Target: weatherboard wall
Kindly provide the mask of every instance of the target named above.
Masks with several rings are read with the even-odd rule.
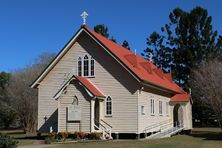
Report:
[[[64,105],[63,101],[68,103],[72,102],[72,93],[81,96],[81,94],[76,90],[76,87],[69,88],[70,94],[66,96],[58,103],[53,97],[63,84],[72,74],[76,74],[77,61],[78,57],[82,56],[86,54],[92,56],[95,60],[95,77],[90,77],[91,82],[103,92],[106,96],[110,95],[112,99],[113,110],[111,111],[113,112],[112,116],[105,116],[105,113],[101,114],[101,118],[112,126],[113,126],[113,132],[128,133],[138,133],[138,120],[137,116],[138,112],[138,108],[137,104],[138,98],[138,84],[136,80],[116,61],[102,48],[92,39],[87,35],[83,33],[76,42],[58,62],[41,82],[39,86],[38,120],[38,128],[44,132],[49,131],[50,125],[55,124],[59,125],[59,131],[65,130],[65,113],[66,103]],[[88,118],[90,111],[88,110],[89,106],[89,102],[85,102],[83,106],[86,118],[82,118],[86,124],[81,126],[86,126],[90,124],[90,117]],[[57,113],[57,119],[59,119],[59,123],[56,123],[56,120],[52,123],[51,120],[45,121],[44,117],[50,118],[55,113]],[[74,125],[70,125],[71,131],[78,127]],[[90,126],[86,127],[82,128],[86,131],[89,131]],[[101,105],[101,111],[105,112],[104,105]],[[104,102],[100,104],[105,104]]]

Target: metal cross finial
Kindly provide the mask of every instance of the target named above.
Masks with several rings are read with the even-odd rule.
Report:
[[[85,10],[80,16],[83,18],[83,24],[86,24],[86,19],[88,15]]]
[[[154,55],[151,53],[150,52],[149,56],[151,63],[153,60]]]

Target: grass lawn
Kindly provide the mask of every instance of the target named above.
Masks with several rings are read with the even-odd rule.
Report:
[[[64,144],[48,145],[54,148],[71,148],[75,147],[82,148],[98,148],[102,147],[107,148],[222,148],[222,130],[218,128],[196,128],[192,131],[194,132],[190,135],[177,135],[170,138],[161,139],[149,140],[141,139],[143,140],[121,140],[105,141],[91,142],[87,142]],[[34,143],[38,142],[35,135],[28,135],[21,132],[13,132],[5,131],[2,133],[7,133],[14,138],[19,141],[19,146],[26,145],[31,145]]]
[[[18,145],[19,146],[30,145],[34,143],[36,140],[37,142],[36,138],[36,134],[24,134],[23,130],[0,130],[0,133],[6,134],[12,137],[17,141],[19,142]]]
[[[74,147],[83,148],[98,148],[102,147],[109,148],[222,148],[222,132],[220,129],[216,128],[201,128],[199,129],[194,129],[194,130],[193,134],[189,135],[177,135],[170,138],[161,139],[149,140],[123,140],[115,141],[95,142],[68,144],[62,144],[54,146],[52,147],[59,148],[70,148]]]

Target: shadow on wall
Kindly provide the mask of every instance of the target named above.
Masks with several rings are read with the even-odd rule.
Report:
[[[47,119],[46,120],[44,124],[43,123],[42,127],[39,128],[39,132],[44,133],[49,133],[50,131],[50,127],[52,127],[53,132],[57,132],[58,130],[58,109],[56,109],[52,115]]]

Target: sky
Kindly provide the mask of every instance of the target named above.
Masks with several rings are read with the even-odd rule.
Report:
[[[105,24],[109,30],[109,34],[115,38],[120,45],[124,39],[128,41],[132,50],[136,50],[139,55],[146,46],[146,38],[154,31],[159,32],[161,27],[165,24],[169,22],[169,14],[173,9],[178,7],[184,10],[189,11],[196,6],[200,6],[208,10],[208,14],[213,17],[213,27],[222,35],[222,1],[218,0],[0,0],[0,71],[5,71],[10,72],[24,67],[34,62],[39,55],[46,52],[51,52],[58,53],[68,41],[76,32],[80,27],[82,23],[82,19],[79,15],[85,10],[89,15],[87,18],[87,24],[91,29],[98,24]]]

